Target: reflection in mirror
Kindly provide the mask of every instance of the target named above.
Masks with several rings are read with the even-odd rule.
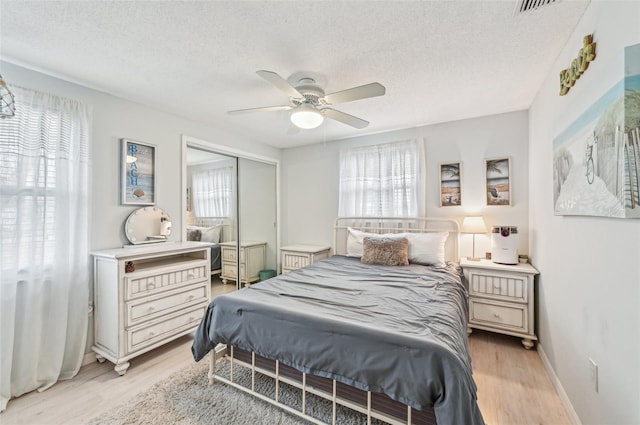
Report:
[[[135,245],[161,242],[165,242],[171,234],[171,221],[170,217],[165,211],[160,208],[154,207],[147,207],[134,210],[128,217],[125,223],[125,234],[130,243]]]
[[[212,297],[271,277],[276,274],[278,259],[277,220],[277,160],[253,159],[231,153],[227,154],[223,147],[216,153],[214,147],[195,140],[185,142],[185,180],[184,184],[185,220],[184,240],[207,240],[215,243],[211,254],[212,260],[218,258],[220,262],[212,263]],[[235,287],[228,284],[235,283]]]
[[[236,240],[237,224],[236,214],[237,196],[236,184],[237,166],[237,158],[212,152],[203,148],[187,145],[185,157],[186,157],[186,227],[183,240],[215,243],[211,250],[211,258],[212,292],[213,296],[232,291],[236,288],[231,285],[222,285],[230,279],[233,283],[238,281],[236,264],[223,263],[223,254],[222,247],[225,242]]]

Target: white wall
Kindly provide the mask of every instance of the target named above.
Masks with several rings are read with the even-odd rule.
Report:
[[[119,247],[128,242],[122,228],[127,217],[137,206],[120,206],[120,183],[119,172],[120,138],[126,138],[157,145],[157,187],[156,198],[157,206],[166,210],[173,220],[171,240],[181,240],[183,232],[181,222],[183,201],[181,191],[181,164],[182,148],[181,135],[186,134],[202,140],[267,157],[279,159],[280,151],[262,144],[246,142],[230,134],[222,133],[214,128],[200,124],[178,116],[158,111],[151,108],[17,66],[3,61],[2,74],[7,83],[79,100],[93,107],[93,127],[90,150],[91,162],[91,191],[89,248],[93,250]],[[93,339],[93,326],[90,322],[89,335],[89,347]],[[78,261],[90,261],[88,257]],[[183,115],[188,116],[188,111],[183,111]]]
[[[213,128],[180,117],[176,114],[169,114],[135,103],[17,66],[2,62],[2,76],[11,84],[79,100],[93,107],[93,126],[91,150],[92,168],[91,194],[92,198],[90,244],[92,250],[117,247],[127,243],[123,229],[123,224],[130,212],[138,207],[119,205],[120,189],[119,169],[120,137],[157,145],[157,189],[156,198],[157,206],[166,210],[172,218],[173,226],[171,240],[180,240],[182,233],[180,218],[182,214],[181,177],[181,135],[185,134],[202,140],[269,157],[279,158],[280,150],[265,145],[244,141],[231,134],[223,133]],[[181,114],[188,117],[188,110]]]
[[[595,1],[590,5],[538,94],[529,114],[530,202],[531,249],[540,273],[538,289],[538,333],[541,348],[548,358],[579,418],[585,424],[640,424],[640,291],[640,221],[589,217],[554,216],[552,187],[552,141],[556,134],[579,115],[622,76],[623,69],[611,66],[625,46],[640,43],[640,2],[613,2]],[[568,66],[582,45],[582,37],[593,33],[598,56],[566,96],[559,97],[559,72]],[[598,364],[599,390],[595,393],[590,378],[589,357]]]
[[[520,231],[520,253],[528,253],[528,119],[526,111],[516,112],[420,127],[363,137],[318,144],[284,150],[282,154],[282,234],[283,244],[296,243],[332,244],[332,226],[338,212],[339,151],[343,148],[420,138],[425,140],[426,174],[427,179],[425,216],[453,218],[461,222],[464,215],[483,215],[487,226],[498,225],[516,225]],[[484,179],[485,158],[511,157],[512,177],[512,206],[486,206]],[[439,207],[439,163],[462,161],[462,207]],[[476,254],[491,250],[489,235],[478,235],[476,239]],[[461,256],[471,255],[472,235],[461,235]]]

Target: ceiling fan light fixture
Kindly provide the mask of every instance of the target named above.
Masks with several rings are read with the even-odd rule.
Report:
[[[321,112],[312,106],[303,104],[294,109],[290,115],[290,119],[293,124],[298,127],[302,129],[311,129],[315,128],[319,126],[323,123],[324,117]]]

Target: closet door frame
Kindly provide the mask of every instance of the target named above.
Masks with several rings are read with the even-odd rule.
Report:
[[[187,186],[187,162],[186,155],[188,147],[200,149],[214,153],[228,156],[266,163],[275,166],[276,181],[275,183],[276,205],[276,242],[275,251],[277,254],[280,250],[280,231],[280,160],[275,158],[255,154],[230,147],[213,143],[187,135],[182,135],[181,162],[182,160],[181,179],[181,239],[184,239],[186,234],[187,218],[186,192]],[[236,204],[236,214],[235,239],[240,241],[240,212]],[[276,254],[276,270],[280,270],[281,264],[280,256]],[[238,244],[236,257],[238,262],[237,266],[238,274],[240,271],[239,263],[240,259]],[[236,282],[239,290],[241,286],[239,278]],[[238,203],[239,195],[237,190],[236,203]],[[236,184],[238,184],[237,175],[236,177]],[[238,168],[235,172],[239,173]]]

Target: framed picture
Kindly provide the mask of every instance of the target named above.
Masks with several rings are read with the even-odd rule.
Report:
[[[453,163],[444,163],[440,164],[440,207],[451,206],[461,206],[461,162],[455,162]]]
[[[156,146],[127,139],[121,139],[121,201],[122,205],[156,205]]]
[[[489,159],[485,161],[486,193],[487,206],[507,206],[511,205],[511,188],[510,177],[511,173],[510,164],[510,159],[507,157],[503,158]]]

